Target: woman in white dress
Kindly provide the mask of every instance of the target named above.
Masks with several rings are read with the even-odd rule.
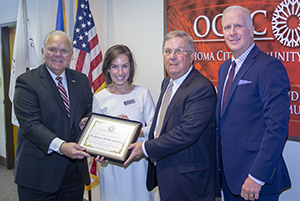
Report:
[[[105,55],[102,70],[104,74],[107,87],[94,95],[93,106],[93,112],[138,121],[144,125],[137,141],[141,142],[147,140],[155,110],[155,106],[149,90],[140,86],[132,84],[135,71],[135,62],[132,54],[129,48],[123,45],[114,45],[108,49]],[[102,163],[100,169],[100,187],[101,201],[153,201],[153,192],[149,192],[146,188],[147,162],[145,158],[143,158],[138,161],[133,162],[127,166],[125,166],[108,161],[107,165]],[[96,160],[99,161],[99,155]]]

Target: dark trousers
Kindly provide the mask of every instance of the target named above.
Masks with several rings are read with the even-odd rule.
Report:
[[[63,180],[62,183],[57,192],[53,193],[50,193],[44,192],[18,185],[18,192],[19,200],[22,201],[83,201],[84,185],[80,172],[78,170],[76,163],[70,161]],[[54,175],[52,176],[55,177],[55,170],[53,170]]]

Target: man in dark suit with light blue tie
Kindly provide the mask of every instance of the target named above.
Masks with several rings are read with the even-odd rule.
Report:
[[[80,133],[80,125],[81,119],[88,116],[92,110],[92,94],[89,82],[85,75],[77,71],[66,68],[71,60],[72,54],[72,40],[63,32],[59,31],[49,32],[44,41],[43,54],[45,62],[37,68],[21,75],[17,78],[15,90],[14,103],[15,113],[20,126],[18,130],[17,146],[15,166],[15,182],[18,186],[18,192],[20,201],[50,200],[62,200],[83,201],[84,182],[87,186],[90,182],[86,158],[90,155],[86,153],[84,148],[74,143]],[[59,84],[63,84],[60,87],[65,93],[62,98],[58,88]],[[62,83],[57,80],[57,76],[62,78]]]
[[[282,63],[278,60],[262,52],[254,43],[254,28],[249,10],[239,6],[232,6],[223,11],[222,25],[225,41],[232,54],[232,58],[223,63],[220,67],[219,72],[218,97],[217,110],[217,133],[219,157],[219,170],[221,174],[222,185],[225,201],[244,200],[263,200],[273,201],[278,200],[279,194],[283,189],[287,188],[291,186],[289,175],[282,154],[283,149],[288,133],[289,107],[290,101],[288,93],[290,86],[288,75]],[[231,83],[231,70],[233,68],[233,79]],[[225,87],[231,84],[231,87]]]
[[[162,83],[160,96],[157,105],[155,114],[149,135],[149,140],[145,142],[132,144],[130,148],[133,149],[131,156],[124,164],[128,164],[133,158],[138,158],[144,154],[149,158],[147,181],[147,190],[151,190],[158,185],[161,201],[214,201],[218,193],[216,161],[216,150],[215,115],[216,95],[215,90],[211,82],[194,68],[193,64],[194,58],[194,47],[192,38],[186,33],[182,31],[172,31],[166,35],[163,44],[163,51],[165,68],[170,76],[164,79]],[[165,102],[166,97],[171,98]],[[172,94],[168,94],[170,90]]]

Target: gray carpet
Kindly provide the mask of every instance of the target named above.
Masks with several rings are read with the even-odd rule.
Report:
[[[17,185],[14,182],[13,169],[5,169],[7,168],[0,165],[0,201],[18,201],[17,189]]]
[[[7,168],[0,165],[0,201],[18,201],[17,186],[14,182],[14,180],[13,169],[7,169]],[[86,199],[83,199],[83,201],[86,201]]]

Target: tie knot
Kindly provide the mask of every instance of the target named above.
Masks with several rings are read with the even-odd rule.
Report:
[[[233,70],[236,66],[236,64],[235,59],[232,63],[232,68]]]
[[[63,78],[59,76],[55,78],[57,79],[55,80],[58,80],[60,82],[62,79]]]

